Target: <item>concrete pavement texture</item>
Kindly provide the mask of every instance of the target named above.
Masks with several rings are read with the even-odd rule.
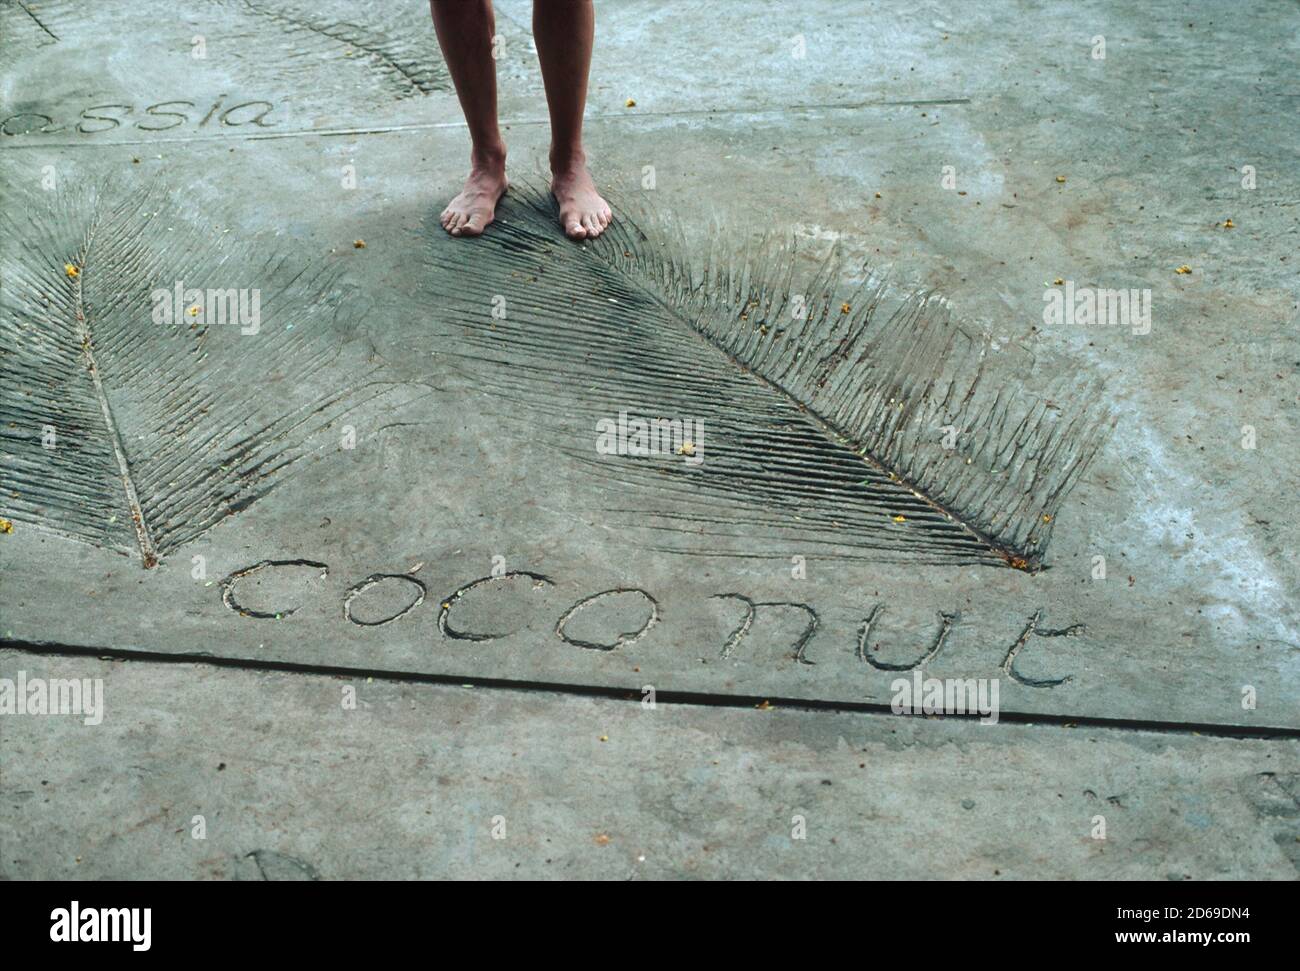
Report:
[[[1300,846],[1296,742],[1212,738],[1107,729],[996,725],[819,711],[730,709],[553,694],[177,664],[4,654],[6,669],[23,668],[31,678],[101,678],[106,692],[102,724],[61,716],[16,718],[6,730],[6,760],[23,768],[4,781],[4,874],[13,879],[150,875],[170,879],[662,878],[1135,879],[1294,879]]]
[[[498,2],[497,66],[513,188],[482,239],[451,240],[435,220],[463,175],[468,139],[423,3],[259,2],[79,4],[0,3],[5,60],[0,88],[0,445],[0,679],[102,678],[104,721],[0,715],[0,873],[9,876],[437,876],[1294,877],[1300,699],[1296,489],[1298,225],[1294,4],[1055,3],[600,3],[586,134],[593,170],[619,215],[606,237],[576,245],[560,234],[545,187],[547,116],[525,2]],[[1001,722],[904,720],[884,714],[912,676],[995,691]],[[208,820],[207,843],[189,834],[191,816]]]

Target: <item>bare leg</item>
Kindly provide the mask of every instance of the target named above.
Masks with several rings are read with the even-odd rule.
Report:
[[[437,36],[467,122],[472,142],[471,170],[463,189],[440,215],[441,224],[452,236],[475,236],[481,234],[494,217],[496,204],[508,186],[505,174],[506,148],[498,128],[497,111],[496,68],[492,50],[495,25],[491,0],[430,0],[431,12]]]
[[[550,159],[552,174],[552,192],[560,206],[561,225],[568,236],[575,239],[593,238],[601,234],[613,217],[610,208],[597,191],[587,167],[582,140],[582,128],[594,34],[594,10],[591,0],[533,0],[533,32],[543,77],[552,128]]]

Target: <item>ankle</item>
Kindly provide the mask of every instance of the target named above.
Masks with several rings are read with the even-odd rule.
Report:
[[[471,152],[471,164],[473,168],[497,171],[504,169],[507,154],[504,142],[480,146],[475,144]]]
[[[557,149],[552,147],[550,154],[550,165],[552,173],[556,175],[562,175],[584,170],[586,166],[586,154],[582,147],[578,146],[574,148]]]

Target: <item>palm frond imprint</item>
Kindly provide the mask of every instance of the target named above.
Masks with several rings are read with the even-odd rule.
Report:
[[[14,57],[18,52],[34,47],[38,48],[58,43],[65,34],[65,29],[85,17],[70,0],[49,0],[43,3],[33,3],[28,0],[0,0],[0,38],[4,39],[7,54]]]
[[[382,80],[384,89],[398,100],[450,89],[449,76],[428,23],[428,11],[410,0],[398,4],[391,0],[366,8],[341,0],[305,4],[275,0],[210,0],[236,24],[246,21],[254,28],[237,36],[238,43],[228,50],[240,63],[241,77],[308,90],[337,84],[341,76],[349,82],[343,96],[353,98]],[[341,63],[332,55],[343,52],[347,59]]]
[[[137,552],[146,567],[223,519],[257,501],[322,443],[321,434],[350,410],[387,393],[389,387],[374,379],[374,367],[353,361],[334,324],[343,295],[331,270],[306,268],[255,244],[230,245],[223,234],[191,227],[157,186],[114,198],[103,190],[77,190],[27,207],[7,204],[0,228],[0,506],[5,515],[109,548]]]
[[[851,295],[840,294],[840,268],[834,256],[800,282],[793,245],[765,238],[729,257],[713,251],[693,262],[687,245],[653,218],[639,222],[623,211],[603,237],[578,246],[559,235],[553,199],[532,189],[510,193],[488,233],[473,240],[450,240],[435,226],[429,227],[430,299],[453,324],[447,337],[500,408],[506,426],[551,444],[606,483],[621,500],[603,510],[668,538],[651,548],[752,557],[756,538],[784,551],[810,550],[831,556],[1039,568],[1061,501],[1099,447],[1112,420],[1097,411],[1095,389],[1069,380],[1037,398],[1022,386],[1026,362],[953,324],[945,301],[931,293],[911,294],[886,318],[884,284],[871,278]],[[594,423],[622,412],[657,419],[696,418],[708,432],[699,463],[596,454]],[[728,554],[725,541],[744,538],[746,545]]]

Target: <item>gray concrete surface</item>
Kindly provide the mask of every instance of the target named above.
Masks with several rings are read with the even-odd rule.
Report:
[[[106,717],[99,727],[61,716],[15,718],[6,723],[2,871],[10,879],[154,875],[173,879],[502,878],[883,878],[1294,879],[1300,844],[1295,744],[1078,728],[974,727],[933,720],[786,710],[762,711],[600,700],[551,694],[91,659],[39,658],[4,651],[5,671],[20,666],[33,678],[103,678]]]
[[[1061,876],[1295,876],[1272,802],[1246,790],[1296,773],[1294,742],[1161,733],[1177,724],[1293,739],[1300,725],[1295,523],[1297,149],[1289,80],[1296,57],[1293,4],[1127,4],[601,3],[588,126],[593,168],[629,215],[649,206],[682,228],[674,259],[739,247],[752,232],[795,237],[811,262],[830,248],[891,275],[887,304],[916,286],[941,289],[961,327],[991,335],[990,371],[1016,401],[1050,400],[1063,379],[1095,378],[1116,427],[1056,510],[1042,572],[926,560],[903,537],[887,551],[869,541],[896,527],[819,527],[823,497],[798,510],[676,489],[670,502],[727,525],[680,530],[619,472],[593,479],[593,420],[617,407],[618,381],[594,394],[600,361],[551,368],[594,392],[581,408],[557,414],[542,380],[514,400],[472,358],[497,294],[554,324],[544,301],[566,299],[578,319],[595,314],[615,276],[592,269],[595,248],[568,248],[547,259],[585,284],[493,278],[492,245],[448,240],[427,225],[461,179],[467,141],[421,4],[210,3],[154,5],[0,5],[7,57],[0,95],[0,178],[14,231],[4,239],[6,474],[0,494],[0,634],[25,650],[5,653],[1,677],[71,647],[520,682],[888,705],[893,680],[935,647],[945,613],[954,618],[925,675],[998,680],[1004,713],[1129,725],[1080,744],[1077,730],[1045,726],[918,725],[854,713],[674,709],[671,739],[647,733],[600,800],[623,813],[621,839],[589,847],[589,793],[564,770],[589,769],[591,748],[570,749],[574,723],[636,719],[626,703],[552,693],[381,684],[373,704],[419,711],[381,729],[279,703],[330,679],[132,662],[111,670],[107,728],[17,716],[0,719],[0,841],[7,875],[64,875],[73,844],[105,875],[239,876],[253,851],[285,854],[324,876],[543,873],[528,837],[566,841],[569,873],[623,876],[606,851],[644,841],[648,875]],[[231,760],[211,798],[224,820],[211,852],[152,858],[141,843],[206,775],[204,734],[220,728],[211,697],[230,690],[256,697],[261,736],[226,739],[273,765],[320,765],[318,778],[275,781]],[[456,767],[475,762],[450,710],[505,749],[552,738],[517,777],[474,779],[452,772],[433,824],[402,812],[437,790],[393,761],[363,789],[393,794],[379,819],[362,811],[337,751],[433,751]],[[203,368],[113,298],[170,286],[188,272],[191,286],[266,288],[269,324],[259,336],[214,326],[202,336]],[[502,111],[516,183],[537,179],[547,149],[544,104],[523,2],[498,3]],[[1077,287],[1150,289],[1151,329],[1047,324],[1042,294],[1068,281]],[[107,447],[92,393],[75,367],[45,375],[41,334],[74,333],[78,306],[100,345],[122,451]],[[489,803],[539,814],[508,865],[470,837]],[[830,767],[841,736],[878,748],[879,772],[809,788],[794,759]],[[931,811],[943,775],[996,765],[1001,791],[972,810]],[[1091,840],[1087,808],[1126,787],[1146,794],[1127,843]],[[810,860],[793,861],[785,818],[808,798],[842,839]],[[740,769],[705,777],[683,751],[723,740],[766,782],[754,798]],[[31,816],[42,756],[60,732],[64,808]],[[850,838],[865,800],[916,857],[910,862]],[[146,570],[114,459],[136,478],[160,563]],[[93,216],[125,204],[120,221],[100,217],[107,255],[68,283]],[[95,781],[106,757],[127,760],[155,782],[153,791]],[[1044,798],[1020,838],[1005,814],[1013,793]],[[162,370],[202,386],[190,399],[150,395]],[[188,712],[164,749],[146,741],[167,710]],[[1177,814],[1207,822],[1184,846],[1163,825]],[[523,194],[506,208],[497,244],[526,222]],[[217,426],[205,455],[174,464],[175,452]],[[662,764],[663,789],[646,792],[636,758]],[[82,382],[76,409],[43,391],[65,380]],[[707,445],[734,445],[712,410]],[[293,474],[263,475],[286,446]],[[664,359],[687,373],[715,359]],[[521,810],[531,786],[555,799]],[[496,569],[521,575],[462,589]],[[818,626],[794,659],[811,610]]]

